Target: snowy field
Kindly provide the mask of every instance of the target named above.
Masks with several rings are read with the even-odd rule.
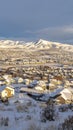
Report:
[[[69,108],[67,111],[63,112],[59,112],[58,107],[60,107],[56,105],[55,108],[55,120],[53,121],[45,120],[47,121],[41,120],[43,119],[42,114],[43,109],[46,107],[46,103],[38,101],[35,100],[31,98],[25,93],[26,94],[20,93],[21,94],[16,94],[16,96],[10,99],[8,103],[7,104],[1,103],[0,104],[0,129],[3,130],[14,130],[12,129],[19,130],[57,130],[59,125],[60,124],[65,121],[63,120],[69,117],[67,116],[73,115],[73,110],[72,112]]]

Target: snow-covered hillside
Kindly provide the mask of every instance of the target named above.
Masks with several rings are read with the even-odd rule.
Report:
[[[19,41],[5,40],[0,40],[0,47],[3,48],[17,48],[15,47],[21,48],[34,49],[49,49],[54,48],[55,50],[55,48],[67,51],[69,51],[73,52],[73,45],[66,44],[55,42],[48,41],[40,39],[39,41],[35,42],[29,42]]]

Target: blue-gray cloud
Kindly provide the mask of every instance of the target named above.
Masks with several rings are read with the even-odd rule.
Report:
[[[73,0],[0,0],[0,36],[3,37],[11,38],[11,37],[15,38],[34,39],[32,40],[41,38],[49,40],[67,41],[69,40],[69,42],[72,38],[73,32],[72,34],[73,16]]]
[[[56,27],[53,27],[45,28],[38,30],[34,31],[28,30],[26,32],[27,35],[32,36],[33,34],[34,38],[40,39],[41,38],[48,39],[54,41],[66,42],[70,43],[68,42],[72,43],[71,42],[73,43],[73,25],[68,25],[66,26],[67,25],[63,26],[59,27],[60,26]]]

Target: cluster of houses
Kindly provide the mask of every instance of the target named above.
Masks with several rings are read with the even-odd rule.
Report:
[[[46,50],[38,50],[32,51],[34,50],[28,51],[23,49],[21,50],[17,49],[7,50],[5,48],[5,51],[3,50],[0,51],[0,65],[13,65],[11,66],[20,65],[18,66],[23,65],[23,66],[28,65],[34,65],[34,66],[45,64],[49,64],[51,63],[64,65],[63,64],[69,65],[73,65],[73,58],[72,54],[73,56],[72,52],[68,52],[64,51],[61,52],[61,50],[57,51],[59,50],[56,51],[50,50],[49,51],[45,49]]]
[[[30,91],[35,90],[34,92],[38,92],[40,91],[42,93],[48,93],[49,96],[59,101],[64,102],[64,100],[69,99],[66,97],[69,97],[70,101],[72,101],[73,96],[73,59],[72,52],[68,52],[59,50],[50,50],[48,51],[47,49],[41,50],[33,50],[29,51],[22,49],[23,50],[17,49],[13,49],[7,50],[6,48],[4,52],[4,50],[0,50],[0,69],[0,96],[2,97],[6,97],[11,98],[9,97],[15,96],[16,93],[15,88],[19,86],[19,91],[21,88],[24,92],[25,91],[25,88],[31,89]],[[57,92],[57,89],[64,89],[62,90]],[[29,90],[26,89],[26,91],[29,91]],[[23,87],[24,89],[22,89]]]
[[[42,93],[46,95],[47,92],[48,96],[56,100],[57,103],[66,103],[73,102],[73,72],[73,68],[58,67],[54,67],[42,66],[35,67],[31,66],[33,67],[24,67],[20,69],[21,68],[10,68],[6,70],[0,70],[0,96],[2,99],[7,97],[8,98],[12,98],[10,97],[15,96],[16,92],[15,90],[19,87],[19,92],[24,91],[22,92],[36,93],[36,92],[41,94]],[[27,88],[29,89],[26,89]]]

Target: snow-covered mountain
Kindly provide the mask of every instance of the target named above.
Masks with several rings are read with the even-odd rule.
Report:
[[[6,40],[0,40],[0,47],[4,48],[2,47],[6,48],[19,46],[23,46],[23,43],[26,43],[22,41],[18,41]]]
[[[50,48],[54,47],[55,49],[55,47],[60,45],[62,43],[59,43],[48,41],[40,39],[37,43],[36,41],[36,47],[39,48]]]
[[[55,48],[64,50],[68,51],[72,51],[73,53],[73,45],[66,44],[55,42],[48,41],[40,39],[39,41],[35,42],[28,42],[28,43],[23,41],[19,41],[5,40],[1,40],[0,43],[0,48],[20,48],[33,49],[48,49]]]
[[[37,41],[35,46],[36,48],[45,49],[55,48],[64,50],[68,51],[72,51],[73,53],[73,45],[60,43],[56,42],[53,42],[40,39],[38,42]]]

